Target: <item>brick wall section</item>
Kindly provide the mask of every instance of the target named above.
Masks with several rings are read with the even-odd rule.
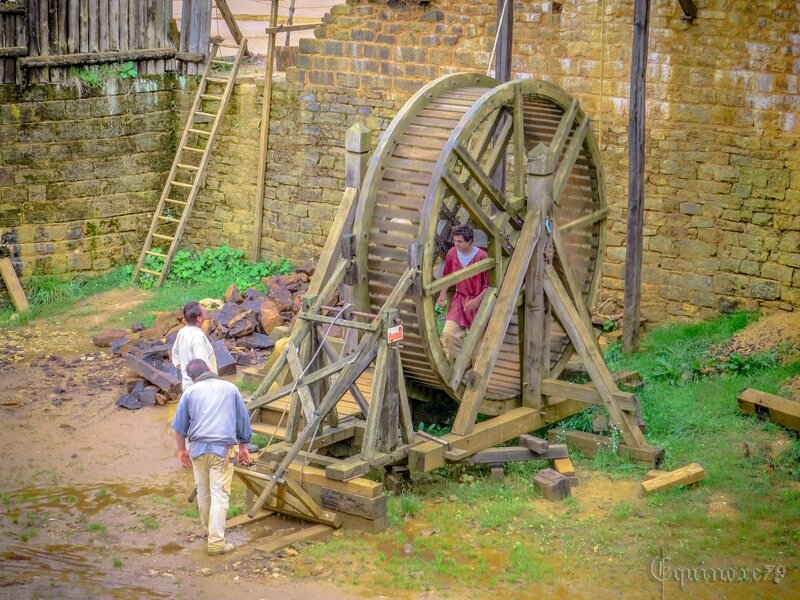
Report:
[[[103,271],[117,264],[134,260],[149,223],[149,215],[159,195],[164,172],[168,170],[171,161],[175,120],[171,105],[173,97],[172,85],[160,80],[141,80],[131,86],[121,81],[102,92],[86,92],[80,97],[74,89],[42,85],[28,87],[0,86],[0,244],[5,253],[11,254],[23,276],[86,271]]]
[[[643,314],[652,319],[702,317],[735,307],[800,308],[800,120],[795,116],[800,108],[800,10],[795,0],[774,0],[765,4],[744,1],[700,0],[698,20],[686,23],[678,2],[661,0],[652,4],[648,73],[646,207],[644,239]],[[300,135],[289,143],[307,145],[299,189],[278,190],[290,198],[267,195],[276,211],[302,210],[295,201],[308,204],[308,218],[279,220],[272,237],[287,235],[303,244],[301,254],[313,254],[319,244],[310,232],[289,233],[299,227],[314,228],[318,216],[329,215],[340,194],[341,146],[346,128],[357,120],[378,132],[411,94],[433,78],[453,71],[485,71],[494,39],[495,0],[435,0],[426,6],[358,0],[334,7],[314,39],[302,40],[297,67],[287,73],[289,89],[299,90],[300,107],[293,115]],[[627,195],[627,143],[629,71],[633,2],[575,0],[564,2],[515,2],[514,76],[550,80],[577,97],[593,119],[593,127],[601,145],[611,207],[607,255],[604,268],[604,292],[622,298]],[[280,240],[273,246],[290,255],[291,241]]]

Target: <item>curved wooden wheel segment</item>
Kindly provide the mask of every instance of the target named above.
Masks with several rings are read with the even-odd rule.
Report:
[[[607,212],[599,150],[585,114],[573,98],[553,84],[525,79],[499,84],[492,78],[474,74],[447,75],[427,85],[411,98],[389,126],[372,157],[359,198],[354,228],[359,279],[355,298],[362,310],[379,310],[407,267],[409,244],[417,244],[421,255],[423,296],[404,298],[399,308],[404,327],[401,355],[405,376],[424,386],[443,389],[458,402],[464,393],[464,365],[454,367],[443,354],[436,325],[435,301],[442,286],[437,277],[453,225],[469,222],[476,230],[476,242],[488,249],[489,257],[478,268],[489,272],[492,287],[499,288],[526,216],[527,153],[538,144],[547,145],[555,158],[553,234],[561,274],[572,294],[578,294],[591,307],[601,269]],[[543,324],[525,324],[521,309],[508,326],[480,411],[487,414],[501,414],[521,404],[520,333],[525,326],[541,328]],[[553,319],[545,325],[550,328],[550,376],[558,376],[572,353],[571,343],[558,322]]]

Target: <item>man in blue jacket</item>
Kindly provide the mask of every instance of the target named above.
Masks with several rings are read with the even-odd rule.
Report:
[[[186,366],[186,373],[194,383],[186,388],[180,400],[172,426],[175,432],[180,463],[185,468],[192,466],[197,487],[197,500],[201,519],[208,536],[208,555],[215,556],[233,551],[236,547],[223,539],[233,473],[233,462],[238,450],[238,461],[243,464],[249,464],[248,444],[252,434],[249,417],[243,398],[236,386],[219,378],[202,359],[193,359]],[[189,450],[185,447],[188,439]]]

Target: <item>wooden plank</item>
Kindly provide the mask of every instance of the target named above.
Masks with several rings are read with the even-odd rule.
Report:
[[[579,448],[586,457],[593,457],[599,449],[608,449],[612,443],[609,438],[589,433],[577,431],[566,431],[565,436],[568,445],[573,445]],[[657,468],[663,460],[664,454],[663,448],[652,446],[648,446],[640,448],[619,444],[617,450],[618,454],[631,460],[652,468]],[[551,429],[551,434],[555,437],[556,431]]]
[[[310,527],[303,528],[296,532],[285,535],[272,536],[268,541],[258,541],[254,546],[257,550],[267,553],[274,553],[296,543],[305,542],[324,538],[332,533],[333,528],[327,525],[322,524],[318,524]]]
[[[603,405],[604,403],[596,387],[592,384],[579,384],[551,379],[544,379],[542,382],[542,393],[548,396],[573,400],[586,403]],[[640,404],[638,398],[632,393],[617,391],[613,395],[621,410],[637,414],[640,410]]]
[[[499,447],[486,449],[476,453],[465,460],[472,464],[496,464],[510,462],[515,462],[537,460],[550,460],[563,459],[568,457],[568,450],[566,444],[555,444],[550,446],[542,452],[536,452],[526,447],[522,446]]]
[[[307,384],[295,385],[295,393],[298,394],[306,422],[312,420],[315,408],[314,402]],[[302,377],[303,373],[303,369],[295,346],[290,342],[286,345],[287,361],[291,372],[296,381]]]
[[[650,0],[634,0],[634,26],[632,47],[628,143],[628,208],[626,238],[625,275],[623,330],[623,350],[628,353],[636,351],[639,345],[642,263],[643,245],[645,145],[646,95],[646,74],[648,47]]]
[[[686,20],[693,21],[697,16],[697,8],[696,3],[692,0],[678,0],[681,7],[686,17]]]
[[[545,452],[549,449],[550,443],[546,440],[529,434],[520,435],[520,445],[533,451],[539,453]]]
[[[423,289],[426,295],[434,295],[440,292],[440,291],[476,275],[492,269],[496,266],[496,261],[491,258],[486,258],[462,268],[448,275],[435,280]]]
[[[540,232],[541,215],[534,213],[528,215],[512,256],[501,288],[499,292],[495,311],[491,317],[473,369],[475,376],[464,395],[452,429],[453,433],[463,435],[470,433],[474,427],[479,408],[487,388],[491,371],[497,359],[505,334],[514,312],[517,298],[522,288],[534,250],[536,237]]]
[[[546,423],[545,419],[535,409],[523,407],[515,409],[486,421],[476,424],[471,433],[464,435],[447,434],[441,437],[450,443],[453,448],[466,450],[470,454],[492,447],[525,433],[543,427]],[[408,464],[411,469],[425,472],[433,470],[446,464],[445,454],[446,446],[433,441],[427,441],[410,448]]]
[[[545,499],[552,500],[560,500],[570,495],[570,487],[566,477],[554,470],[549,468],[541,470],[533,479],[534,485],[542,494]]]
[[[326,477],[324,469],[296,463],[290,463],[285,476],[299,482],[304,485],[308,483],[334,490],[370,498],[375,498],[383,494],[383,487],[381,483],[362,478],[357,478],[346,481],[333,480]],[[268,464],[259,463],[257,467],[269,468]]]
[[[258,522],[270,517],[276,514],[275,511],[269,510],[260,510],[255,516],[251,518],[246,514],[242,514],[231,518],[226,521],[225,526],[226,530],[236,527]]]
[[[337,464],[326,467],[325,474],[329,479],[344,481],[354,477],[359,477],[379,468],[397,463],[403,460],[407,457],[409,448],[405,446],[388,453],[374,452],[368,460],[359,455],[356,455],[344,460]]]
[[[383,517],[387,515],[388,497],[384,494],[374,498],[368,498],[322,487],[320,490],[320,503],[323,508],[339,513],[345,513],[354,515],[373,520]]]
[[[659,491],[665,491],[679,487],[686,486],[697,482],[701,480],[705,477],[705,472],[702,466],[697,463],[692,463],[688,465],[647,480],[641,483],[641,489],[644,494],[650,494]]]
[[[63,66],[97,64],[117,62],[174,58],[176,53],[175,48],[155,48],[151,49],[81,53],[56,55],[41,57],[31,56],[18,59],[23,69],[28,69],[46,67],[59,67]]]
[[[3,278],[3,282],[6,284],[6,288],[11,296],[11,300],[18,312],[28,312],[32,309],[28,303],[28,299],[17,278],[17,273],[10,258],[0,258],[0,274]]]
[[[788,399],[751,388],[748,388],[738,395],[738,402],[740,411],[747,415],[765,416],[775,423],[795,431],[800,431],[800,402],[794,401]]]

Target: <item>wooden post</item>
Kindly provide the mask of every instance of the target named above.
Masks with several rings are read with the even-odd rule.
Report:
[[[363,180],[365,176],[371,150],[371,130],[361,123],[357,122],[347,130],[345,138],[345,186],[354,188],[360,191]]]
[[[642,254],[644,208],[645,119],[646,103],[646,70],[650,0],[634,0],[634,32],[631,69],[629,133],[628,137],[629,151],[629,188],[625,275],[623,331],[623,350],[628,353],[637,351],[639,344]]]
[[[365,176],[371,148],[371,130],[361,123],[356,123],[347,130],[345,138],[345,187],[355,189],[355,198],[358,197]],[[358,342],[358,332],[353,329],[347,329],[345,333],[344,352],[349,355],[354,350]],[[352,233],[353,225],[357,204],[354,200],[347,215],[342,234]],[[354,299],[353,285],[342,284],[340,291],[340,298],[343,303],[353,303]]]
[[[527,154],[528,191],[527,198],[528,215],[538,211],[541,215],[540,228],[525,284],[525,308],[522,353],[520,359],[522,383],[522,395],[523,405],[541,408],[542,404],[541,385],[542,376],[549,371],[549,343],[545,347],[545,342],[549,340],[549,311],[543,289],[543,282],[545,270],[545,249],[551,241],[555,158],[549,148],[540,143]],[[547,222],[551,223],[549,232]]]
[[[0,259],[0,276],[3,280],[14,304],[17,312],[29,312],[30,310],[28,302],[25,293],[18,280],[14,266],[8,257]]]
[[[271,31],[268,35],[268,48],[265,67],[264,93],[262,106],[261,131],[258,164],[258,175],[256,196],[254,206],[254,227],[252,260],[258,261],[260,257],[263,219],[263,209],[267,154],[268,150],[272,80],[274,64],[276,37],[275,29],[277,22],[279,0],[271,0],[270,25]]]
[[[499,38],[495,66],[495,78],[501,82],[508,82],[511,78],[511,65],[513,42],[513,0],[497,0],[497,7]]]
[[[513,0],[497,0],[497,16],[498,42],[496,50],[495,67],[495,78],[502,83],[511,80],[511,65],[513,42]],[[496,170],[491,175],[496,187],[503,192],[505,188],[506,162],[505,156],[500,162]],[[501,127],[498,127],[498,132],[495,136],[496,142]],[[496,209],[492,209],[493,214]],[[496,282],[498,286],[500,282]]]

